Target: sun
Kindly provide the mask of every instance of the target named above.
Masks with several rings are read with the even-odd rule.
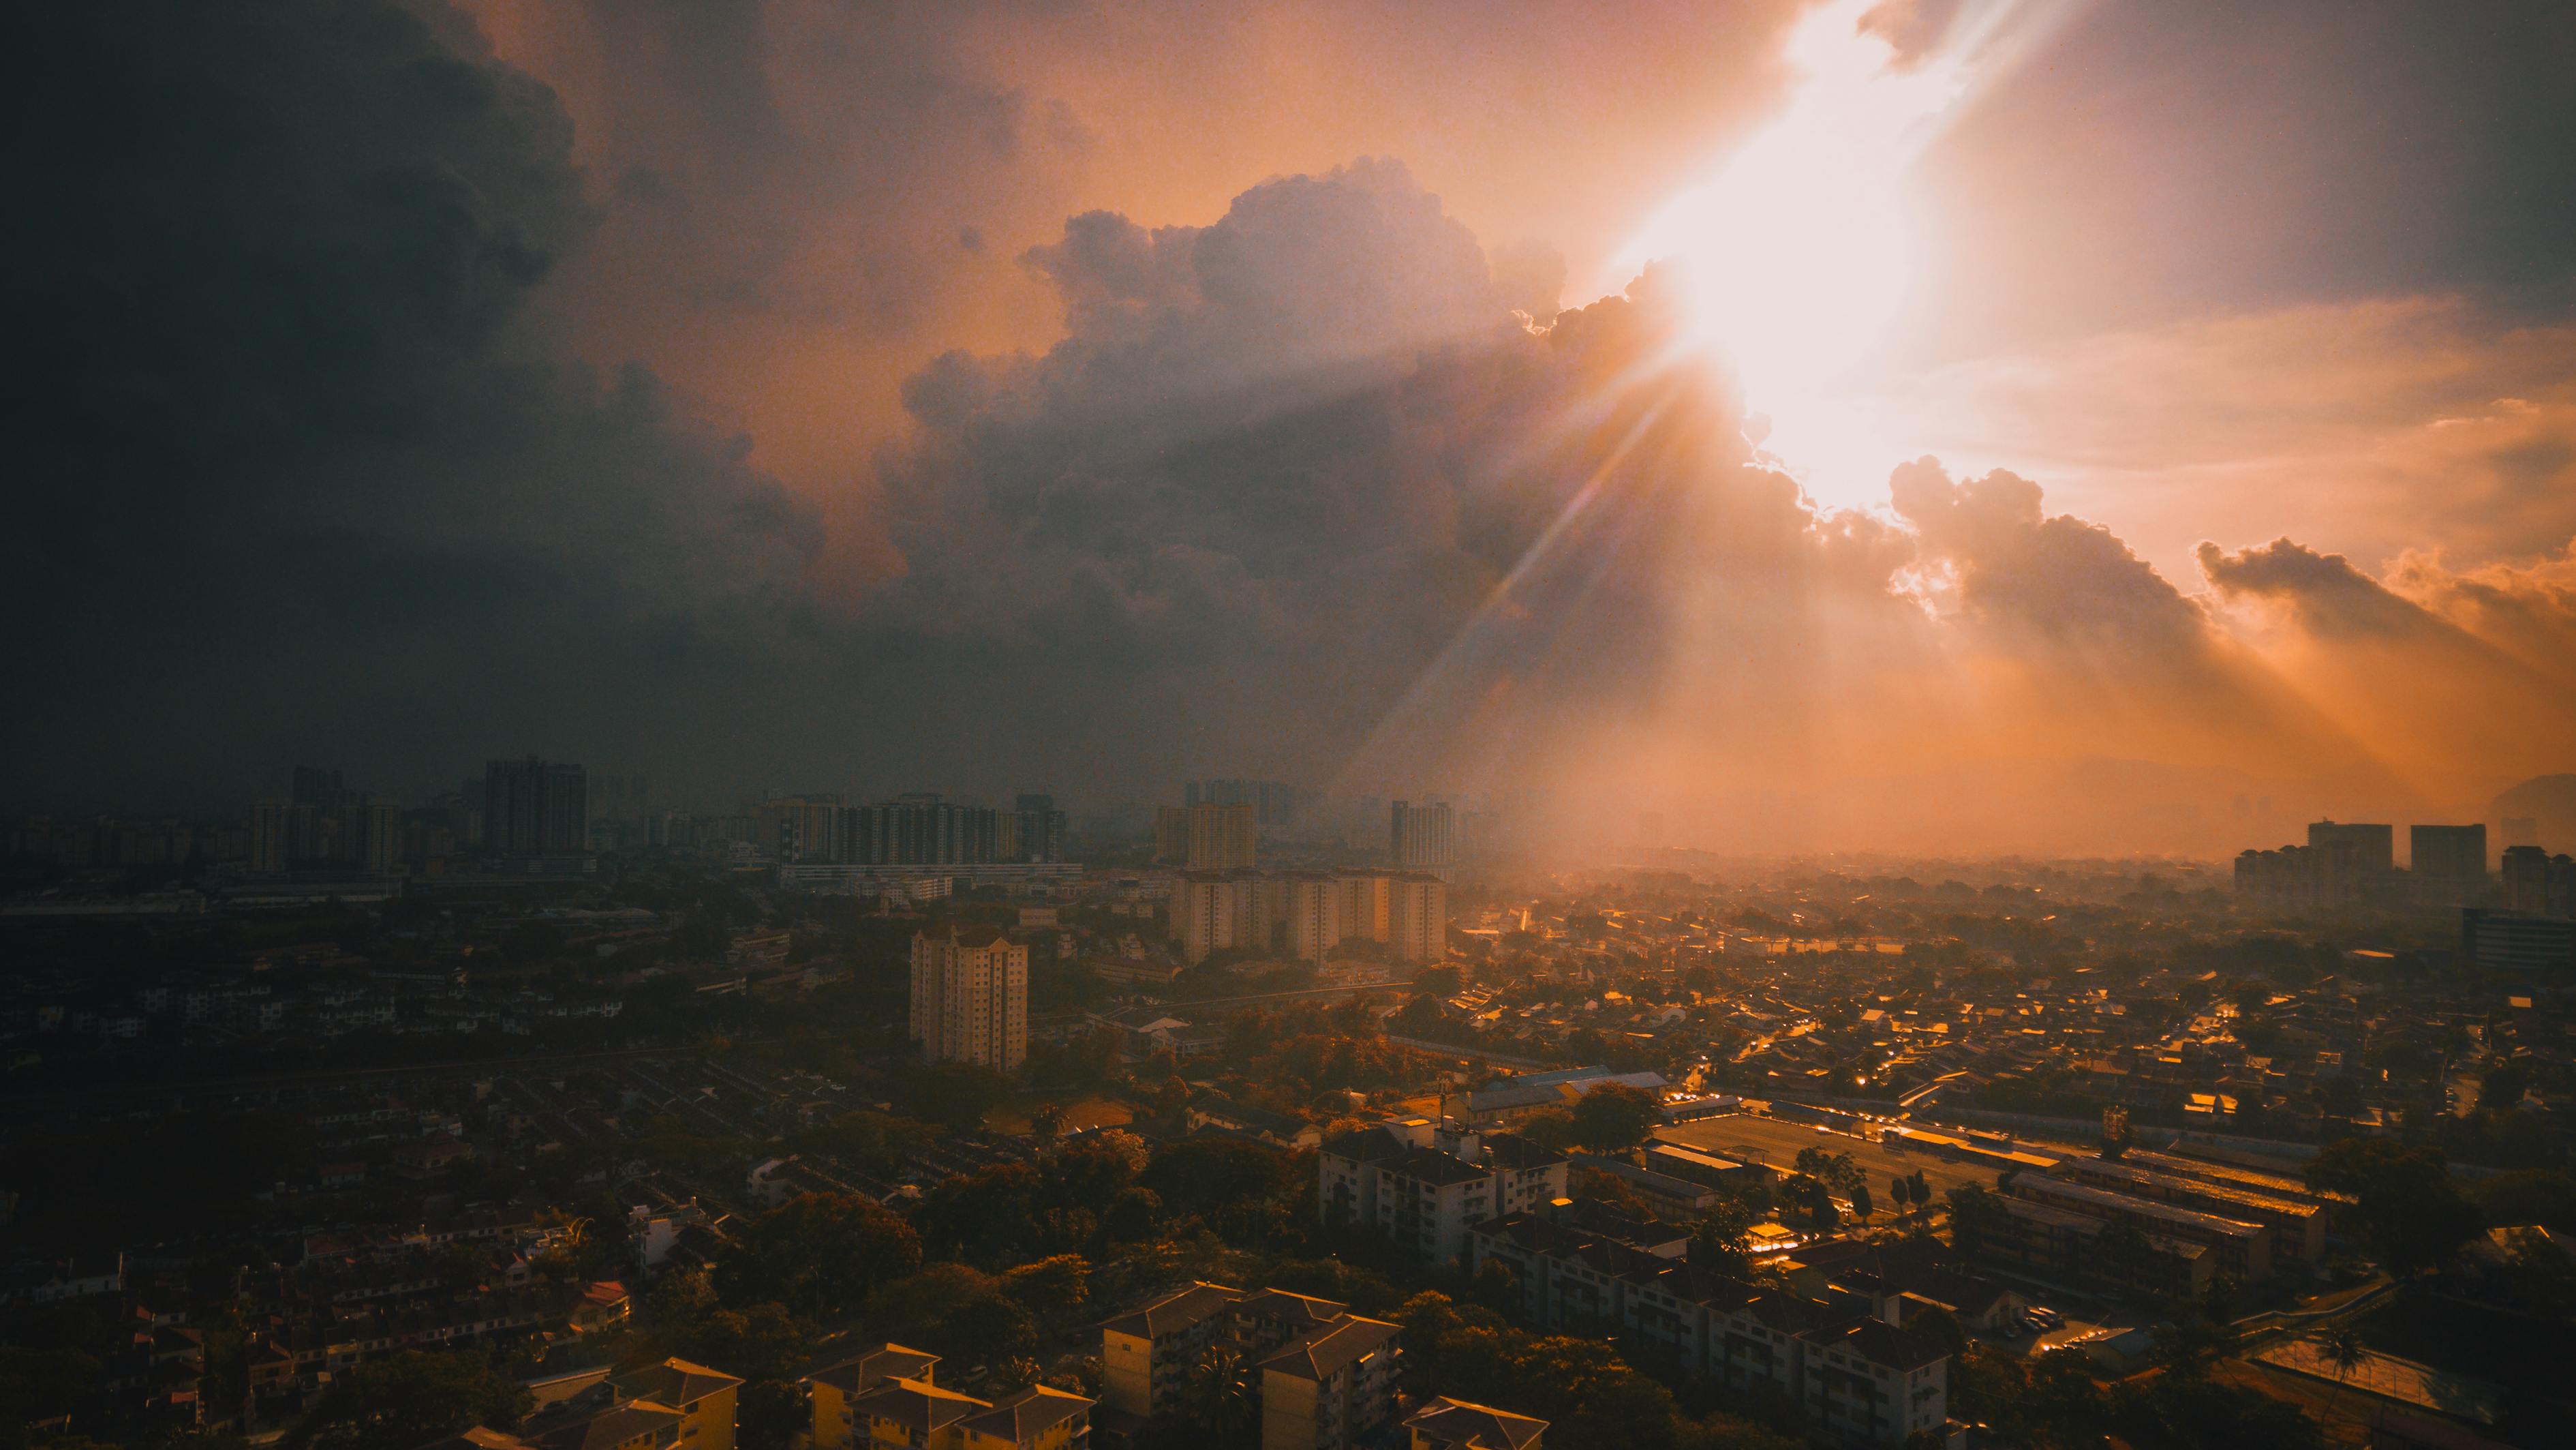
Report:
[[[1916,285],[1925,235],[1905,173],[1963,92],[1960,64],[1941,55],[1901,67],[1888,41],[1859,25],[1876,0],[1833,0],[1800,19],[1784,53],[1794,77],[1788,105],[1705,179],[1668,202],[1621,252],[1618,264],[1629,276],[1649,261],[1671,264],[1687,296],[1689,340],[1725,360],[1744,387],[1749,407],[1770,420],[1769,448],[1785,455],[1802,442],[1824,453],[1848,453],[1857,419],[1825,417],[1864,392]]]

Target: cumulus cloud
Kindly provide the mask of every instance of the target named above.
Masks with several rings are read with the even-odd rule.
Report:
[[[2576,680],[2576,544],[2534,562],[2495,562],[2458,571],[2445,566],[2437,556],[2414,551],[2400,557],[2390,572],[2389,588],[2515,657],[2528,667],[2565,679]]]
[[[2231,553],[2205,542],[2198,552],[2204,573],[2219,600],[2256,611],[2251,625],[2286,678],[2372,740],[2439,799],[2479,799],[2519,777],[2549,770],[2576,747],[2576,684],[2554,642],[2574,636],[2554,567],[2487,566],[2469,580],[2420,555],[2404,562],[2393,580],[2374,579],[2344,558],[2284,539]]]
[[[1950,568],[1961,605],[1981,619],[2046,636],[2102,634],[2143,647],[2171,648],[2199,643],[2204,623],[2198,610],[2106,528],[2064,514],[2045,516],[2039,484],[2000,469],[1966,482],[1953,482],[1937,460],[1927,457],[1897,467],[1889,480],[1895,512],[1916,530],[1930,558]]]
[[[2341,554],[2323,554],[2287,538],[2231,554],[2207,540],[2195,551],[2206,579],[2222,598],[2263,600],[2277,603],[2294,612],[2305,627],[2324,634],[2357,633],[2394,636],[2440,628],[2433,617],[2359,571]]]

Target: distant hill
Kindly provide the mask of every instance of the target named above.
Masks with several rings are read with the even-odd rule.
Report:
[[[2497,795],[2490,806],[2491,818],[2498,822],[2527,818],[2536,821],[2541,845],[2555,852],[2576,852],[2576,774],[2552,774],[2529,779]]]

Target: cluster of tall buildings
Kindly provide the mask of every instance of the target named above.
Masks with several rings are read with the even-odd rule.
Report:
[[[2565,854],[2553,856],[2537,845],[2508,846],[2502,858],[2502,875],[2508,909],[2522,913],[2561,917],[2576,917],[2576,858]]]
[[[1389,861],[1400,869],[1436,873],[1446,881],[1453,865],[1451,808],[1444,802],[1416,806],[1402,799],[1391,805]]]
[[[2234,883],[2238,894],[2283,906],[2325,907],[2404,900],[2426,906],[2455,907],[2470,904],[2492,887],[2485,825],[2417,824],[2408,829],[2412,868],[2400,874],[2394,860],[2394,827],[2388,824],[2327,822],[2311,824],[2306,844],[2241,852],[2234,865]]]
[[[353,870],[377,876],[395,871],[404,857],[400,806],[390,797],[346,790],[341,772],[300,765],[294,771],[290,798],[257,802],[252,808],[246,855],[247,867],[256,874],[273,875],[302,870]]]
[[[908,793],[889,801],[863,805],[845,804],[835,795],[808,795],[765,801],[760,809],[764,845],[781,863],[886,866],[976,865],[1006,863],[1048,863],[1064,861],[1068,837],[1067,817],[1047,794],[1020,794],[1009,810],[949,802],[936,793]]]
[[[2504,851],[2502,872],[2505,908],[2464,910],[2462,946],[2465,958],[2477,966],[2507,970],[2576,969],[2576,859],[2564,854],[2553,856],[2537,845],[2516,845]]]
[[[1259,822],[1257,808],[1250,803],[1197,801],[1180,807],[1158,807],[1155,823],[1155,858],[1161,862],[1181,865],[1196,872],[1247,869],[1257,865]]]
[[[1279,952],[1298,960],[1321,962],[1334,948],[1359,939],[1384,944],[1406,962],[1432,962],[1443,958],[1446,949],[1447,883],[1432,873],[1366,869],[1335,872],[1239,870],[1182,872],[1173,883],[1170,912],[1173,934],[1186,960],[1196,964],[1218,949],[1244,948]]]
[[[1028,950],[995,928],[971,926],[947,926],[915,933],[911,953],[910,1035],[927,1063],[958,1062],[1004,1072],[1015,1071],[1027,1058]]]
[[[587,773],[581,765],[547,761],[533,755],[513,760],[495,759],[486,763],[482,803],[483,844],[487,853],[514,856],[577,855],[588,848],[589,806]]]
[[[1183,809],[1204,805],[1251,806],[1259,827],[1276,832],[1296,825],[1317,801],[1317,792],[1280,781],[1241,779],[1185,780],[1183,787]]]

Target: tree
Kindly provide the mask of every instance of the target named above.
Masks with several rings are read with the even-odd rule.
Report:
[[[1615,1081],[1592,1088],[1579,1099],[1572,1112],[1574,1140],[1586,1147],[1605,1152],[1625,1151],[1645,1141],[1652,1128],[1661,1121],[1661,1105],[1653,1093]]]
[[[1591,1198],[1630,1216],[1641,1219],[1652,1219],[1652,1210],[1624,1179],[1605,1171],[1588,1167],[1579,1167],[1574,1170],[1569,1186],[1575,1198]]]
[[[2242,1338],[2233,1321],[2231,1304],[2216,1290],[2203,1298],[2179,1300],[2171,1307],[2167,1319],[2150,1331],[2149,1359],[2175,1380],[2189,1380],[2203,1377],[2211,1365],[2235,1352]]]
[[[1993,1231],[1997,1220],[2004,1212],[1991,1191],[1975,1183],[1948,1190],[1952,1247],[1963,1258],[1975,1258],[1981,1250],[1983,1236]]]
[[[1574,1146],[1576,1139],[1575,1117],[1571,1110],[1560,1107],[1546,1107],[1527,1114],[1513,1126],[1520,1135],[1545,1148],[1561,1152]]]
[[[1735,1199],[1721,1198],[1694,1230],[1688,1249],[1689,1262],[1694,1266],[1741,1280],[1751,1280],[1755,1269],[1746,1242],[1756,1220],[1750,1208]]]
[[[1051,1139],[1058,1135],[1063,1125],[1064,1115],[1062,1108],[1055,1103],[1042,1103],[1032,1110],[1029,1117],[1032,1132],[1042,1138]]]
[[[1443,998],[1457,995],[1464,985],[1459,970],[1449,966],[1434,966],[1415,973],[1412,984],[1416,992]]]
[[[1685,1445],[1726,1445],[1739,1450],[1785,1450],[1787,1443],[1757,1426],[1729,1419],[1695,1424],[1683,1416],[1670,1389],[1631,1367],[1608,1341],[1591,1337],[1535,1335],[1511,1328],[1489,1309],[1458,1305],[1438,1293],[1422,1293],[1407,1301],[1394,1316],[1404,1326],[1408,1393],[1448,1395],[1550,1420],[1549,1442],[1578,1446],[1617,1446],[1624,1450],[1678,1450]]]
[[[1141,1186],[1130,1186],[1117,1194],[1100,1216],[1101,1233],[1111,1243],[1134,1243],[1152,1238],[1162,1226],[1162,1204],[1159,1195]]]
[[[2539,1225],[2561,1234],[2576,1233],[2576,1180],[2563,1170],[2521,1169],[2491,1175],[2464,1190],[2472,1194],[2489,1224],[2500,1227]]]
[[[1092,1266],[1088,1260],[1077,1254],[1062,1254],[1018,1266],[1002,1275],[1002,1289],[1043,1321],[1066,1320],[1079,1311],[1088,1296]]]
[[[677,1340],[679,1355],[696,1362],[720,1367],[747,1380],[794,1380],[801,1374],[813,1331],[792,1317],[782,1305],[773,1302],[753,1305],[745,1311],[719,1310],[705,1316]]]
[[[1007,1100],[1011,1091],[1010,1080],[992,1069],[961,1062],[945,1062],[932,1065],[919,1073],[910,1084],[910,1096],[921,1117],[961,1133],[981,1130],[987,1114]]]
[[[740,1389],[736,1401],[737,1445],[743,1450],[784,1450],[794,1442],[796,1435],[810,1424],[811,1412],[806,1390],[792,1379],[750,1379]]]
[[[2166,1376],[2123,1394],[2112,1407],[2110,1426],[2136,1450],[2201,1450],[2213,1446],[2263,1446],[2267,1450],[2315,1450],[2325,1444],[2320,1427],[2295,1404],[2253,1390],[2204,1378]]]
[[[902,1341],[943,1356],[978,1364],[1031,1355],[1039,1344],[1039,1328],[1030,1312],[1005,1294],[1000,1280],[961,1264],[942,1263],[925,1266],[919,1273],[885,1284],[869,1297],[866,1308],[870,1336]]]
[[[2092,1241],[2091,1250],[2101,1276],[2115,1286],[2126,1289],[2142,1288],[2154,1281],[2157,1255],[2152,1243],[2142,1228],[2128,1216],[2118,1216],[2107,1223]]]
[[[66,1344],[49,1348],[0,1345],[0,1444],[17,1449],[31,1421],[69,1413],[94,1389],[103,1368],[100,1361]]]
[[[646,1300],[654,1325],[677,1341],[695,1330],[696,1326],[721,1306],[709,1269],[702,1265],[690,1264],[671,1268],[654,1287]]]
[[[2506,1272],[2502,1277],[2509,1299],[2527,1312],[2562,1330],[2576,1323],[2576,1260],[2544,1233],[2521,1226],[2504,1233],[2507,1256]]]
[[[1865,1182],[1856,1180],[1849,1188],[1849,1196],[1855,1216],[1865,1223],[1873,1211],[1873,1204],[1869,1190]]]
[[[1812,1226],[1821,1229],[1830,1229],[1840,1222],[1840,1213],[1824,1180],[1808,1173],[1793,1173],[1780,1184],[1780,1196],[1783,1201],[1799,1208]]]
[[[2485,1071],[2480,1080],[2479,1107],[2500,1112],[2512,1110],[2521,1102],[2531,1086],[2532,1076],[2529,1061],[2522,1059],[2509,1059]]]
[[[1906,1325],[1935,1339],[1950,1354],[1955,1356],[1965,1353],[1971,1340],[1965,1328],[1948,1308],[1938,1304],[1930,1304],[1908,1310],[1906,1314]]]
[[[1291,1189],[1293,1164],[1288,1154],[1267,1144],[1240,1138],[1204,1137],[1169,1143],[1157,1151],[1141,1176],[1142,1185],[1154,1192],[1173,1213],[1213,1214],[1228,1207],[1282,1198]]]
[[[1863,1179],[1851,1153],[1827,1153],[1823,1149],[1811,1146],[1801,1149],[1794,1162],[1796,1169],[1816,1177],[1831,1187],[1848,1195]]]
[[[756,1220],[744,1234],[742,1251],[721,1261],[718,1283],[726,1298],[738,1303],[773,1300],[808,1318],[830,1322],[848,1315],[881,1283],[911,1273],[922,1261],[921,1243],[910,1225],[874,1200],[854,1195],[802,1194]]]
[[[1904,1175],[1892,1175],[1890,1185],[1890,1197],[1895,1212],[1901,1217],[1906,1213],[1911,1200],[1911,1187]]]
[[[2306,1179],[2313,1188],[2352,1195],[2358,1200],[2351,1222],[2391,1274],[2405,1279],[2437,1266],[2481,1230],[2481,1216],[2450,1178],[2443,1154],[2436,1148],[2407,1146],[2388,1139],[2352,1138],[2333,1143],[2306,1167]]]
[[[1447,1018],[1446,1003],[1442,997],[1423,991],[1412,997],[1397,1014],[1396,1024],[1405,1034],[1419,1036],[1436,1034]]]
[[[509,1431],[533,1406],[533,1398],[518,1382],[497,1372],[481,1355],[469,1352],[433,1354],[406,1350],[387,1358],[348,1367],[285,1437],[288,1450],[412,1450],[478,1425]]]
[[[1038,1235],[1039,1202],[1046,1185],[1039,1170],[1024,1164],[1004,1162],[944,1179],[931,1187],[918,1214],[926,1253],[938,1256],[968,1258],[995,1265],[1022,1257]]]
[[[2328,1328],[2317,1340],[2319,1354],[2334,1368],[2337,1385],[2334,1397],[2329,1399],[2329,1407],[2340,1395],[2350,1374],[2366,1360],[2367,1353],[2357,1331],[2348,1324],[2337,1324]]]
[[[2107,1414],[2107,1400],[2081,1353],[2060,1353],[2043,1356],[2030,1366],[2015,1417],[2025,1426],[2032,1444],[2053,1447],[2092,1447],[2101,1445]]]
[[[1191,1434],[1191,1444],[1216,1446],[1250,1446],[1261,1439],[1261,1411],[1257,1382],[1258,1374],[1241,1354],[1220,1349],[1202,1355],[1190,1368],[1183,1383],[1178,1418]]]

